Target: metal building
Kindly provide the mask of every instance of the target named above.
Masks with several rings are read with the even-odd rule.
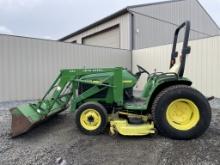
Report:
[[[178,24],[186,20],[191,20],[192,24],[191,36],[191,40],[206,38],[218,35],[220,34],[219,28],[202,6],[198,0],[172,0],[174,1],[169,1],[147,4],[138,5],[134,6],[129,6],[109,16],[73,33],[64,37],[60,39],[60,41],[84,44],[87,45],[95,45],[107,47],[111,47],[131,50],[157,46],[171,43],[172,39],[173,32]]]
[[[194,81],[193,86],[202,91],[205,95],[209,96],[213,95],[220,98],[220,87],[219,89],[220,80],[218,74],[218,66],[220,66],[220,32],[219,28],[197,0],[175,0],[149,4],[130,6],[115,13],[59,40],[63,42],[36,39],[4,35],[0,35],[0,75],[2,78],[0,82],[0,101],[35,99],[40,98],[57,75],[60,69],[66,68],[99,67],[112,67],[119,66],[127,68],[135,73],[137,64],[142,66],[152,73],[156,69],[158,71],[167,72],[168,68],[174,29],[182,22],[190,19],[192,24],[190,44],[192,48],[192,52],[189,56],[187,62],[185,76]],[[135,89],[140,91],[146,81],[146,77],[142,77]]]

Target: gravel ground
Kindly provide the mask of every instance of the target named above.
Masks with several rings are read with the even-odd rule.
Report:
[[[213,109],[213,116],[211,125],[207,132],[201,137],[197,139],[188,141],[177,141],[162,137],[158,135],[142,137],[126,137],[120,136],[112,137],[107,134],[96,136],[87,136],[78,131],[74,122],[74,115],[69,113],[68,111],[62,113],[33,129],[28,133],[22,136],[13,139],[9,136],[11,117],[7,109],[18,105],[24,102],[16,102],[0,103],[0,165],[37,165],[46,164],[52,165],[56,164],[69,165],[87,165],[98,164],[121,165],[150,164],[152,165],[175,164],[179,165],[184,164],[213,164],[220,165],[220,100],[217,99],[211,102]]]

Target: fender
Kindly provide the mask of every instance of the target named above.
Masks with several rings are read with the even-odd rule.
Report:
[[[146,98],[147,112],[150,112],[153,101],[158,94],[164,89],[171,86],[176,85],[186,85],[191,86],[193,82],[188,79],[183,77],[179,77],[177,74],[173,73],[163,73],[163,74],[151,76],[148,80],[148,84],[147,82],[142,93],[142,97]]]

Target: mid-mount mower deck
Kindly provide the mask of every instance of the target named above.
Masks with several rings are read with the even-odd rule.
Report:
[[[183,77],[186,58],[186,55],[190,53],[190,48],[188,44],[190,29],[190,22],[186,21],[177,28],[175,32],[169,72],[165,73],[158,72],[151,74],[142,67],[138,65],[139,73],[133,74],[125,69],[119,67],[113,68],[83,69],[69,69],[61,70],[59,75],[43,98],[38,103],[24,105],[11,109],[12,119],[12,136],[17,136],[26,132],[34,126],[39,123],[71,106],[70,111],[76,112],[76,124],[80,130],[86,134],[95,135],[102,133],[106,130],[107,124],[110,123],[110,133],[113,134],[117,133],[129,136],[137,136],[151,134],[155,133],[155,129],[164,136],[176,139],[190,139],[195,138],[203,134],[209,126],[211,118],[211,109],[207,99],[198,91],[191,87],[192,82],[186,78]],[[136,84],[138,80],[143,73],[148,75],[148,79],[140,96],[136,98],[133,94],[133,88]],[[185,33],[182,50],[180,55],[176,50],[179,31],[185,27]]]

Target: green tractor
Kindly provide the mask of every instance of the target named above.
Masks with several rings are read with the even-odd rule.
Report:
[[[75,112],[76,116],[75,121],[78,128],[84,133],[90,135],[97,135],[103,133],[109,125],[110,127],[110,133],[113,135],[118,133],[127,136],[139,136],[153,134],[157,131],[164,136],[175,139],[189,139],[196,138],[203,134],[210,125],[211,117],[211,109],[207,98],[197,90],[191,87],[192,82],[186,78],[183,77],[186,58],[186,55],[190,53],[190,48],[188,44],[190,29],[190,22],[186,21],[177,28],[175,32],[169,72],[165,73],[157,72],[151,74],[141,66],[137,66],[139,71],[135,75],[126,69],[118,67],[114,68],[78,69],[66,69],[61,71],[59,75],[43,98],[35,103],[20,106],[11,109],[12,119],[12,136],[14,137],[22,134],[26,132],[34,126],[50,117],[67,109],[70,107],[70,111]],[[148,74],[148,79],[140,96],[133,96],[133,89],[142,74]],[[176,51],[178,36],[181,29],[185,29],[185,33],[182,50],[180,54]]]

